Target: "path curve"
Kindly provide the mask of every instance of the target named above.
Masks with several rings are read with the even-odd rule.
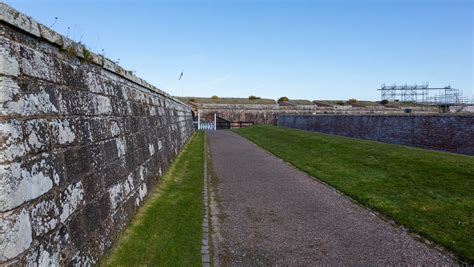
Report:
[[[368,210],[353,203],[327,186],[318,182],[236,134],[229,131],[209,131],[208,138],[214,173],[218,178],[217,189],[220,206],[220,230],[223,237],[219,244],[219,255],[223,265],[311,265],[318,264],[341,265],[358,265],[455,264],[449,257],[417,240],[402,230],[381,219]]]

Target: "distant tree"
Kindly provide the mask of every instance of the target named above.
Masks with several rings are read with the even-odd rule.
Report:
[[[356,104],[357,102],[357,100],[353,98],[350,99],[346,102],[349,104]]]
[[[188,98],[188,102],[196,102],[194,98],[190,98],[189,100]]]
[[[281,97],[280,97],[277,102],[280,103],[281,102],[285,102],[289,101],[289,98],[285,96]]]
[[[213,100],[218,100],[219,98],[219,97],[215,95],[210,98]]]
[[[257,97],[257,96],[252,95],[247,98],[250,100],[254,100],[261,99],[261,97]]]
[[[385,105],[389,103],[389,101],[385,99],[381,101],[380,104]]]
[[[337,101],[336,104],[339,105],[344,105],[344,102],[342,101]]]

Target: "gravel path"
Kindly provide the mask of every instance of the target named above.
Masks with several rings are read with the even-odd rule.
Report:
[[[222,238],[219,242],[219,257],[223,265],[311,265],[318,264],[341,265],[358,265],[455,264],[448,257],[424,244],[363,208],[351,202],[327,186],[318,182],[241,137],[229,131],[209,131],[208,138],[214,173],[218,178],[217,189],[220,206],[220,230]]]

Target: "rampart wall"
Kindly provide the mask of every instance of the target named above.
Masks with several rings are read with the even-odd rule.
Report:
[[[464,114],[466,115],[283,115],[279,117],[278,126],[319,132],[377,141],[388,143],[398,144],[465,154],[474,155],[474,115]]]
[[[86,48],[60,35],[0,2],[0,264],[37,265],[69,264],[86,265],[94,263],[112,244],[192,133],[192,113],[189,107],[105,58],[89,52]]]

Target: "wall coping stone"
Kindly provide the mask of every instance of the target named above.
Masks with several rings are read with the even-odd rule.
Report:
[[[455,116],[462,117],[474,117],[474,114],[470,113],[429,113],[431,114],[423,113],[417,113],[419,114],[414,113],[392,114],[372,114],[368,113],[370,114],[282,114],[279,116],[320,116],[318,117],[325,116],[342,116],[351,117],[349,116],[356,117],[366,116],[377,117],[451,117]]]
[[[29,34],[39,38],[57,47],[65,49],[71,46],[74,47],[78,58],[83,59],[84,57],[83,52],[86,47],[82,44],[76,42],[65,36],[60,34],[44,25],[38,22],[32,18],[16,10],[4,3],[0,2],[0,21]],[[131,72],[126,70],[111,60],[103,56],[90,51],[90,62],[118,75],[141,86],[168,98],[183,106],[188,107],[185,103],[147,82],[143,79],[138,77]]]

